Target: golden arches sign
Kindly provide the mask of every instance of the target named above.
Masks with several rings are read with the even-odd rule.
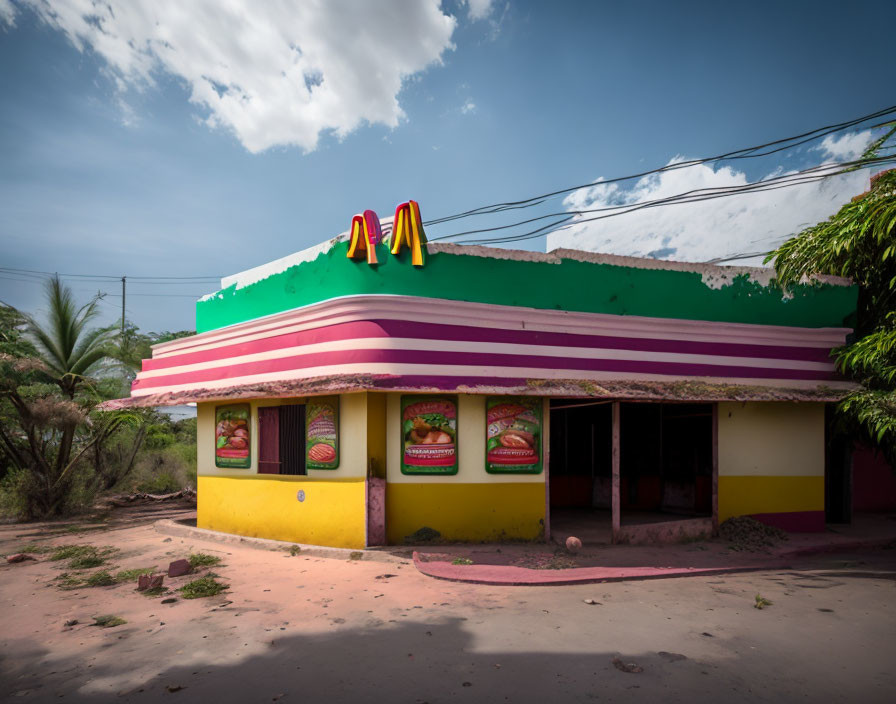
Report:
[[[393,223],[390,251],[394,255],[398,255],[406,247],[411,250],[412,265],[419,267],[424,266],[424,250],[423,246],[426,242],[419,205],[416,201],[410,200],[397,206]],[[365,254],[369,265],[377,265],[376,247],[382,240],[380,221],[376,213],[367,209],[364,213],[353,217],[350,231],[351,235],[347,256],[351,259],[361,259]]]

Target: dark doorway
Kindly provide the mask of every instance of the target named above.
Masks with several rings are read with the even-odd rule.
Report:
[[[550,507],[565,508],[599,508],[609,510],[611,506],[612,446],[611,404],[604,402],[596,403],[562,399],[551,402],[550,448]]]
[[[825,410],[825,523],[848,524],[852,522],[852,471],[853,439],[848,435],[837,431],[834,404],[827,404]]]
[[[630,402],[620,404],[620,481],[619,492],[621,525],[635,525],[713,516],[713,404]],[[612,528],[612,403],[577,399],[556,399],[551,402],[549,483],[552,536],[571,534],[593,543],[609,542]]]
[[[263,407],[258,408],[259,446],[258,473],[263,474],[276,474],[305,475],[305,406],[300,404]]]
[[[651,522],[659,520],[671,520],[672,516],[685,517],[712,516],[713,429],[711,404],[665,403],[622,403],[620,411],[620,498],[623,523]]]

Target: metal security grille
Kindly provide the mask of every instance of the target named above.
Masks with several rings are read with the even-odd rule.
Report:
[[[305,405],[285,405],[279,407],[279,440],[280,474],[301,475],[306,474],[305,461]]]

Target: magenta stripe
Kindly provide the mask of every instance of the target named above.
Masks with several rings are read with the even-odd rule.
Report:
[[[447,352],[425,352],[398,350],[347,350],[349,351],[326,352],[239,364],[216,368],[136,380],[131,388],[142,389],[189,383],[199,383],[259,374],[289,371],[313,367],[379,363],[396,364],[428,364],[436,368],[440,365],[515,367],[652,374],[663,374],[679,376],[703,376],[780,379],[831,380],[838,378],[833,372],[805,370],[771,369],[723,365],[603,359],[583,359],[554,356]]]
[[[741,343],[722,343],[549,332],[424,323],[394,320],[372,320],[342,323],[196,352],[179,354],[159,359],[143,360],[143,370],[148,371],[226,359],[245,355],[313,344],[363,338],[403,338],[568,347],[729,356],[797,361],[830,362],[829,349],[821,348]]]

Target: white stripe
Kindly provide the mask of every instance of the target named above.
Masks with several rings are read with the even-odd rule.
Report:
[[[158,345],[153,348],[153,358],[163,358],[177,354],[199,351],[345,322],[378,319],[405,320],[415,322],[461,325],[487,328],[694,341],[829,348],[843,344],[849,328],[809,328],[616,315],[546,310],[407,296],[377,295],[343,297]]]
[[[522,354],[542,357],[553,356],[577,359],[629,360],[633,361],[728,365],[749,367],[833,372],[834,362],[825,362],[682,353],[593,348],[438,340],[422,340],[414,338],[378,338],[360,338],[304,345],[222,359],[142,372],[137,375],[138,380],[152,379],[176,374],[223,368],[246,363],[291,358],[299,359],[311,354],[357,350],[403,350],[407,351],[506,354]]]

